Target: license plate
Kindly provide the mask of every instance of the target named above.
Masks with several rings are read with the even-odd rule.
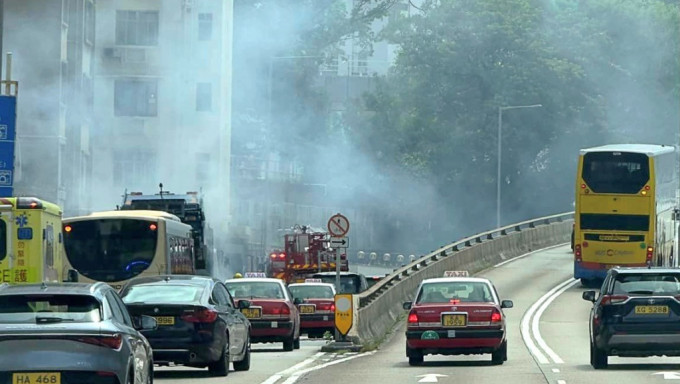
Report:
[[[248,318],[260,318],[261,316],[261,308],[244,308],[240,311]]]
[[[13,373],[12,384],[61,384],[61,377],[59,372],[33,372],[29,373]]]
[[[158,325],[174,325],[175,323],[175,318],[170,316],[162,316],[158,317],[155,317],[156,320]]]
[[[313,305],[300,305],[299,310],[300,308],[300,313],[305,314],[313,314],[315,311],[315,306]]]
[[[668,314],[669,312],[669,307],[667,306],[653,305],[647,305],[645,306],[636,306],[635,309],[635,314]]]
[[[465,314],[443,314],[442,317],[442,325],[445,326],[466,326],[467,315]]]

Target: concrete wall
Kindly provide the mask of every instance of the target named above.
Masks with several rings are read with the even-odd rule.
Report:
[[[403,314],[402,303],[411,300],[418,286],[423,279],[443,276],[443,272],[449,270],[467,270],[471,275],[505,261],[535,250],[569,242],[573,221],[569,213],[524,223],[529,228],[521,228],[521,224],[504,229],[479,235],[442,248],[422,257],[414,262],[399,269],[368,291],[354,297],[354,318],[352,328],[348,334],[348,338],[365,345],[380,340],[393,327],[399,316]],[[514,229],[514,232],[506,232]]]

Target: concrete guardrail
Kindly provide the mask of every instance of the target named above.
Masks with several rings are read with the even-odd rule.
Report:
[[[353,324],[347,336],[350,340],[365,345],[377,342],[389,332],[403,313],[402,302],[411,300],[418,286],[423,279],[443,276],[445,270],[467,270],[472,275],[499,263],[538,249],[569,242],[573,224],[573,212],[569,212],[522,222],[472,236],[442,247],[417,259],[413,262],[395,270],[367,291],[353,297],[354,311]]]

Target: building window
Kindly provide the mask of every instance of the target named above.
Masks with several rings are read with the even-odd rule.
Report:
[[[212,88],[211,83],[197,83],[196,102],[196,111],[210,111],[212,108]]]
[[[158,45],[159,24],[159,13],[156,11],[117,11],[116,18],[116,44],[121,45],[155,46]]]
[[[196,177],[198,185],[205,185],[209,181],[210,169],[210,153],[197,153],[196,172]]]
[[[211,13],[198,13],[198,41],[207,41],[212,39],[213,19]]]
[[[84,32],[85,37],[85,41],[92,45],[95,40],[95,19],[94,4],[90,1],[86,1],[85,6],[85,19],[84,23],[85,33]]]
[[[114,184],[132,188],[144,185],[150,180],[154,180],[157,176],[156,171],[156,158],[153,153],[140,150],[132,150],[116,151],[114,154],[113,165],[114,163],[113,176]]]
[[[158,80],[138,79],[120,79],[115,80],[114,95],[114,107],[116,116],[140,116],[144,117],[157,116],[157,96]]]

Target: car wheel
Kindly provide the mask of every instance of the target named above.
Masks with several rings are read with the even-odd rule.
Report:
[[[498,365],[503,364],[503,362],[507,360],[507,341],[504,341],[501,345],[498,350],[492,352],[492,363]]]
[[[423,364],[424,360],[424,358],[422,352],[418,350],[409,348],[407,346],[407,356],[409,360],[409,365],[414,366],[419,366]]]
[[[590,349],[591,365],[596,369],[604,369],[608,367],[608,356],[606,352],[598,348],[591,343],[590,345]]]
[[[293,348],[296,349],[300,349],[300,339],[298,336],[298,338],[294,340],[293,344]]]
[[[246,345],[246,351],[244,356],[242,360],[233,362],[234,370],[237,371],[248,371],[250,368],[251,349],[250,342],[248,339]]]
[[[290,338],[283,341],[283,350],[286,351],[293,351],[294,347],[294,340],[292,336]]]
[[[230,346],[228,336],[225,339],[225,343],[219,360],[215,362],[209,364],[208,367],[210,373],[215,376],[227,376],[229,371],[229,348]]]
[[[128,376],[126,382],[128,384],[134,384],[134,371],[131,367],[131,369],[129,369]]]
[[[147,380],[147,384],[153,384],[154,371],[153,364],[151,364],[149,368],[149,370]]]

